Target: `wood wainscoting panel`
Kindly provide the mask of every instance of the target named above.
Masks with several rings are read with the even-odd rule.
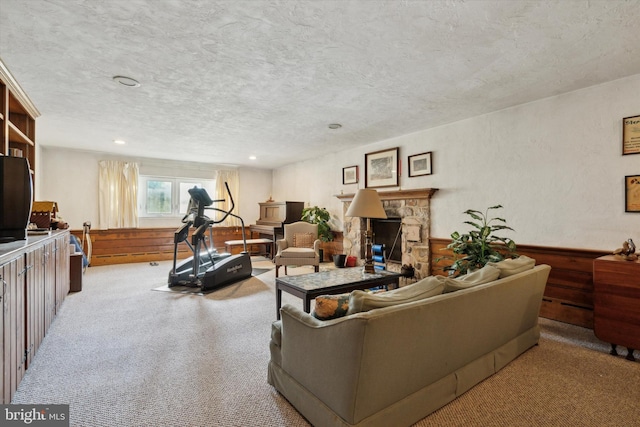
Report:
[[[139,228],[133,229],[90,230],[92,246],[91,266],[108,265],[126,263],[147,262],[167,260],[172,260],[174,251],[174,233],[177,228]],[[242,239],[241,227],[213,227],[214,248],[223,253],[225,248],[224,241]],[[185,243],[179,243],[178,248],[178,258],[183,259],[191,256],[191,252]],[[82,242],[82,230],[73,230],[72,233]]]
[[[343,246],[343,233],[340,231],[332,231],[334,240],[327,242],[321,242],[320,246],[323,250],[323,259],[319,262],[333,262],[333,256],[339,254],[345,254]]]
[[[593,329],[593,261],[597,258],[607,254],[607,252],[594,250],[523,245],[517,245],[517,252],[535,259],[537,264],[547,264],[552,267],[546,287],[539,316]],[[446,275],[442,268],[452,263],[447,260],[436,261],[439,257],[453,255],[445,248],[452,240],[439,238],[430,238],[430,245],[432,256],[432,274]]]

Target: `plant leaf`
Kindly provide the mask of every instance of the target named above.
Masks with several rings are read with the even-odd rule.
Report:
[[[496,225],[492,226],[493,230],[494,231],[505,230],[509,230],[514,231],[516,230],[512,230],[514,229],[510,227],[505,225]]]
[[[470,225],[476,228],[481,229],[481,226],[480,225],[475,223],[471,221],[465,221],[462,223],[465,223]]]
[[[481,212],[473,210],[468,210],[465,212],[464,213],[479,221],[483,221],[484,219],[483,215]]]

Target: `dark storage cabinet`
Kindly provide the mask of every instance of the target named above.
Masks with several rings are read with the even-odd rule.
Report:
[[[30,236],[25,240],[17,242],[0,244],[0,284],[2,308],[0,319],[0,330],[2,346],[0,350],[0,369],[2,376],[2,386],[0,390],[0,403],[9,404],[17,388],[39,347],[54,317],[61,308],[62,302],[69,291],[69,230],[62,230],[46,236]]]
[[[83,265],[83,254],[81,253],[70,254],[70,260],[69,283],[70,281],[69,290],[71,292],[77,292],[82,291]]]

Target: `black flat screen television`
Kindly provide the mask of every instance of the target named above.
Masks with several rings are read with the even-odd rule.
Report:
[[[28,159],[20,157],[0,156],[0,243],[26,239],[27,235],[27,227],[30,220],[32,205],[32,180],[30,172]]]

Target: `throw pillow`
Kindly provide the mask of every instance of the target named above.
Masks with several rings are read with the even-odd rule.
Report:
[[[482,268],[474,271],[465,275],[460,276],[456,278],[445,278],[445,285],[443,293],[447,293],[468,288],[493,281],[499,278],[500,274],[500,270],[497,268],[490,265],[486,265]]]
[[[346,315],[349,307],[349,294],[340,294],[338,295],[323,295],[315,298],[315,306],[312,315],[319,320],[328,320],[338,318]]]
[[[294,233],[293,240],[293,246],[300,248],[313,248],[313,244],[315,240],[313,233]]]
[[[441,294],[444,288],[444,278],[440,276],[430,276],[415,283],[396,289],[386,292],[373,294],[358,290],[352,291],[349,300],[349,306],[347,314],[351,314],[359,312],[363,312],[378,308],[386,307],[424,299],[436,295]]]
[[[517,258],[511,259],[506,259],[502,261],[494,263],[487,263],[487,265],[492,265],[500,270],[500,278],[507,277],[533,268],[536,262],[535,259],[522,255]]]

